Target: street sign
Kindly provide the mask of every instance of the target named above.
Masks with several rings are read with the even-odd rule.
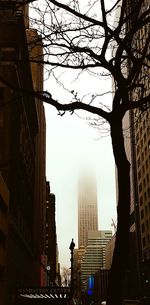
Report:
[[[28,288],[19,288],[17,292],[18,297],[22,298],[35,299],[55,299],[66,299],[70,298],[70,288],[68,287],[61,287],[55,286],[57,287],[46,287]]]

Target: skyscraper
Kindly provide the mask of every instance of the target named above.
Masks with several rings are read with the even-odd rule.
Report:
[[[130,111],[131,139],[131,148],[132,156],[131,163],[133,175],[132,179],[134,200],[134,207],[135,225],[137,233],[140,270],[141,284],[141,288],[144,294],[150,296],[150,227],[149,223],[150,217],[150,110],[149,105],[146,105],[142,108]],[[148,40],[149,30],[148,25],[143,25],[136,33],[132,42],[132,47],[136,50],[138,50],[138,58],[146,51],[145,46]],[[147,62],[147,57],[145,53],[144,61],[139,74],[137,78],[137,83],[143,85],[143,96],[147,96],[150,92],[149,69]],[[127,10],[130,15],[132,11],[133,17],[129,22],[127,26],[127,30],[130,30],[135,21],[137,4],[136,2],[129,0],[127,2]],[[148,1],[146,0],[142,3],[140,11],[137,14],[142,15],[148,8]],[[131,99],[136,99],[140,98],[140,93],[137,89],[131,92]],[[128,68],[130,71],[130,62]],[[149,50],[147,49],[147,55]],[[133,14],[134,10],[135,14]]]
[[[46,149],[46,129],[45,114],[43,102],[36,98],[35,100],[37,113],[38,125],[38,132],[35,139],[36,154],[35,155],[35,193],[34,216],[34,231],[35,253],[40,257],[44,254],[45,222],[46,196],[46,182],[45,171]],[[35,58],[40,61],[39,63],[35,63],[31,61],[30,66],[31,64],[31,69],[33,85],[34,89],[38,91],[43,91],[43,66],[42,62],[43,58],[43,50],[42,39],[35,29],[26,28],[26,33],[28,46],[29,54],[31,60]],[[36,280],[35,285],[39,286],[41,281],[40,276],[40,272],[41,266],[39,261],[35,261],[35,269],[37,274],[35,278]]]
[[[47,241],[45,247],[45,253],[47,254],[48,262],[51,268],[50,273],[50,278],[52,281],[53,283],[56,279],[56,254],[57,240],[56,231],[55,212],[55,196],[50,190],[50,185],[48,181],[46,184],[47,189],[46,194],[46,227]]]
[[[97,196],[96,179],[94,175],[90,173],[84,173],[81,176],[79,180],[78,191],[78,246],[85,246],[87,245],[88,237],[88,232],[91,231],[97,231],[98,229],[98,223],[97,202]]]
[[[7,1],[1,1],[0,14],[0,47],[3,49],[0,68],[1,81],[0,86],[0,104],[4,106],[0,110],[0,166],[1,174],[9,192],[9,209],[7,210],[8,224],[7,248],[6,275],[5,281],[6,285],[6,304],[14,304],[16,289],[19,286],[29,286],[33,284],[34,262],[35,253],[34,240],[34,227],[35,179],[35,161],[36,151],[35,140],[38,133],[38,120],[35,100],[33,96],[27,96],[24,92],[33,92],[33,84],[28,52],[25,28],[24,18],[20,10],[18,13],[15,8],[15,1],[11,1],[11,7],[7,6]],[[13,90],[7,84],[12,84]],[[15,57],[17,60],[17,65],[15,62]],[[15,90],[17,87],[20,91]]]
[[[0,87],[0,104],[4,106],[0,110],[0,168],[2,177],[8,189],[9,195],[9,210],[7,207],[7,198],[3,197],[3,214],[4,221],[6,242],[3,241],[5,252],[0,251],[4,259],[4,253],[8,254],[6,256],[4,268],[0,269],[0,285],[3,288],[3,293],[7,303],[14,304],[15,300],[16,290],[17,286],[25,286],[40,285],[40,269],[41,265],[40,258],[44,248],[43,217],[43,206],[46,202],[45,156],[45,119],[43,103],[34,98],[34,96],[28,96],[24,93],[28,91],[33,92],[33,89],[41,91],[43,87],[43,66],[41,63],[43,53],[41,40],[39,36],[37,44],[29,48],[29,36],[27,42],[27,34],[30,35],[30,42],[32,42],[36,32],[28,30],[28,5],[16,11],[16,1],[9,3],[1,1],[0,12],[0,45],[3,49],[0,71],[1,78]],[[41,62],[30,65],[29,59],[31,55],[38,56]],[[14,90],[4,82],[6,81],[14,86]],[[0,291],[0,304],[3,297]],[[17,55],[17,64],[13,63]],[[4,291],[6,283],[6,294]],[[19,92],[16,88],[23,91]]]
[[[112,236],[112,232],[108,230],[106,231],[95,231],[89,232],[88,237],[88,244],[86,248],[85,253],[81,262],[81,286],[82,290],[86,289],[87,287],[88,276],[92,275],[94,276],[95,272],[101,269],[105,268],[105,248],[107,244],[110,240]]]

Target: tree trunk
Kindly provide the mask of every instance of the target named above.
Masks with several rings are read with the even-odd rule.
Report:
[[[122,124],[122,118],[117,117],[111,121],[111,130],[112,144],[115,161],[117,169],[118,179],[118,194],[117,217],[117,227],[115,247],[113,257],[112,264],[109,277],[108,292],[107,301],[107,305],[122,305],[123,289],[123,285],[125,273],[125,269],[127,265],[129,248],[129,231],[130,209],[130,164],[127,159],[124,144]]]

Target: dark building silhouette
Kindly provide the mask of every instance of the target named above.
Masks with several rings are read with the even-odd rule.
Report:
[[[47,260],[48,264],[50,267],[50,281],[53,283],[55,283],[56,279],[56,272],[57,252],[57,242],[56,231],[55,212],[55,195],[50,192],[50,183],[48,182],[46,182],[46,230],[45,249],[45,253],[47,256]]]
[[[8,250],[7,271],[7,296],[8,304],[12,304],[14,301],[16,287],[23,285],[29,286],[33,284],[34,238],[33,240],[34,229],[33,225],[34,207],[35,162],[35,140],[38,130],[37,112],[34,98],[33,97],[15,89],[15,87],[23,89],[25,92],[33,90],[32,80],[30,66],[28,59],[28,51],[24,23],[23,18],[21,14],[14,14],[9,11],[7,15],[1,16],[0,23],[0,46],[3,51],[2,61],[0,67],[0,72],[1,82],[0,86],[1,98],[1,120],[0,139],[1,143],[0,150],[0,165],[1,171],[10,193],[9,210]],[[7,87],[7,81],[11,85]]]
[[[94,278],[94,282],[93,297],[96,304],[99,304],[100,301],[106,300],[107,296],[108,280],[109,274],[109,270],[105,269],[100,269],[95,273]]]
[[[4,11],[4,2],[0,0],[0,44],[1,52],[0,75],[0,170],[10,195],[8,217],[8,232],[7,255],[7,260],[5,268],[6,274],[6,293],[7,305],[15,304],[16,288],[21,287],[28,287],[40,284],[40,268],[41,266],[40,257],[44,250],[44,240],[45,236],[44,227],[44,206],[46,202],[45,156],[45,118],[43,105],[31,95],[26,92],[33,92],[33,87],[41,91],[43,84],[43,69],[42,65],[30,66],[29,59],[31,52],[27,43],[26,28],[28,25],[27,18],[28,8],[22,9],[15,11],[14,6],[15,2],[8,2],[8,8],[6,1]],[[42,57],[42,44],[32,48],[32,54],[37,52]],[[25,16],[22,15],[25,11]],[[2,281],[4,276],[1,276]]]
[[[140,294],[150,297],[150,227],[149,223],[150,217],[150,110],[149,105],[129,112],[129,122],[131,126],[131,156],[132,178],[134,205],[134,212],[133,216],[135,221],[136,240],[139,270],[140,288]],[[136,57],[140,57],[143,52],[146,40],[148,39],[149,31],[148,25],[145,25],[137,31],[132,42],[132,46],[140,53]],[[137,2],[129,0],[127,2],[127,13],[131,14],[131,17],[127,25],[127,31],[129,31],[136,19],[137,14],[141,15],[148,7],[149,2],[147,0],[143,1],[140,12],[137,8]],[[150,91],[149,70],[147,63],[147,60],[145,55],[144,63],[137,78],[137,83],[144,84],[144,89],[143,94],[147,96]],[[131,92],[131,99],[135,99],[139,97],[140,93],[137,89]],[[130,71],[131,67],[130,62],[128,64],[128,70]]]
[[[126,272],[126,276],[125,291],[129,296],[133,295],[139,297],[142,295],[150,295],[150,228],[149,224],[150,214],[150,160],[149,155],[150,149],[150,126],[149,128],[150,116],[149,107],[144,106],[143,109],[139,109],[128,111],[125,115],[123,122],[124,131],[125,147],[128,159],[131,165],[130,178],[131,183],[130,186],[131,193],[130,210],[130,249],[128,265]],[[126,31],[130,31],[139,14],[140,16],[144,10],[148,9],[148,1],[144,0],[141,7],[140,11],[138,11],[138,2],[142,4],[138,1],[127,0],[126,5],[126,14],[131,17],[127,19],[126,27]],[[137,50],[136,57],[140,57],[143,52],[145,43],[149,33],[149,29],[147,24],[140,29],[135,34],[131,44],[133,49]],[[145,65],[142,66],[136,82],[144,86],[144,91],[143,92],[144,96],[149,94],[150,88],[150,84],[148,76],[149,72],[145,56]],[[140,91],[136,87],[130,94],[130,99],[134,100],[138,99],[140,95]],[[132,65],[129,59],[124,68],[124,73],[127,74],[131,71]],[[116,15],[116,19],[117,21],[119,11],[119,9]]]
[[[40,286],[41,280],[41,257],[44,253],[45,239],[45,217],[46,195],[46,183],[45,170],[46,148],[46,127],[44,106],[42,101],[39,101],[37,98],[35,99],[36,105],[38,124],[38,132],[35,139],[36,154],[35,157],[35,194],[34,217],[34,233],[35,251],[37,258],[35,262],[36,274],[34,284]],[[35,58],[40,62],[36,63],[31,62],[31,68],[34,90],[39,91],[43,91],[43,65],[41,62],[43,58],[43,48],[41,36],[39,36],[36,30],[27,28],[26,31],[28,46],[29,53],[30,59]]]

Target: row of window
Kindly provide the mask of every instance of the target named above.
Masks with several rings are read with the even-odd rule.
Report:
[[[143,158],[148,156],[147,155],[150,149],[150,140],[147,144],[146,143],[146,138],[147,140],[147,135],[145,132],[144,135],[143,140],[142,138],[140,142],[137,146],[137,150],[136,148],[137,154],[137,155],[141,154],[142,156],[142,159],[145,159]],[[147,145],[145,147],[145,143]],[[142,154],[141,153],[142,150]]]
[[[148,172],[143,180],[143,185],[145,188],[148,183],[149,183],[150,179],[149,177],[150,177]],[[143,178],[142,172],[141,168],[138,173],[138,179],[140,182],[141,178]]]
[[[22,235],[24,239],[27,243],[27,244],[31,246],[33,242],[32,239],[32,234],[31,229],[29,225],[29,223],[23,214],[23,211],[22,211],[18,209],[17,210],[13,216],[15,218],[15,222],[21,235]]]
[[[146,171],[148,167],[148,165],[150,162],[150,154],[149,156],[145,161],[144,156],[144,155],[140,156],[139,155],[137,162],[138,168],[141,167],[142,169],[143,174],[145,174]],[[142,166],[143,161],[144,159],[144,163]]]
[[[150,236],[148,233],[146,237],[145,235],[142,239],[143,248],[144,248],[150,245]]]
[[[150,187],[147,188],[147,190],[143,190],[143,194],[141,196],[142,190],[142,181],[139,185],[140,200],[140,205],[141,205],[150,198]]]
[[[142,113],[141,115],[141,112],[137,109],[136,111],[138,119],[136,125],[136,129],[140,128],[139,127],[139,124],[143,124],[142,125],[140,129],[137,133],[136,137],[137,141],[139,140],[140,136],[144,135],[143,134],[143,130],[146,128],[148,128],[149,120],[149,115],[148,110],[145,114],[144,112],[144,117]]]
[[[141,217],[141,221],[144,217],[146,217],[150,216],[150,202],[149,200],[148,205],[145,206],[145,211],[144,208],[142,208],[140,213]]]
[[[142,233],[146,233],[144,232],[147,231],[149,228],[149,221],[147,219],[145,223],[142,223]]]
[[[33,181],[34,171],[34,166],[33,168],[34,160],[34,150],[33,152],[34,146],[34,141],[31,137],[29,128],[26,116],[25,113],[21,114],[20,121],[20,127],[19,144],[19,148],[21,155],[21,157],[25,167],[26,173],[30,173],[30,177],[29,181]]]

